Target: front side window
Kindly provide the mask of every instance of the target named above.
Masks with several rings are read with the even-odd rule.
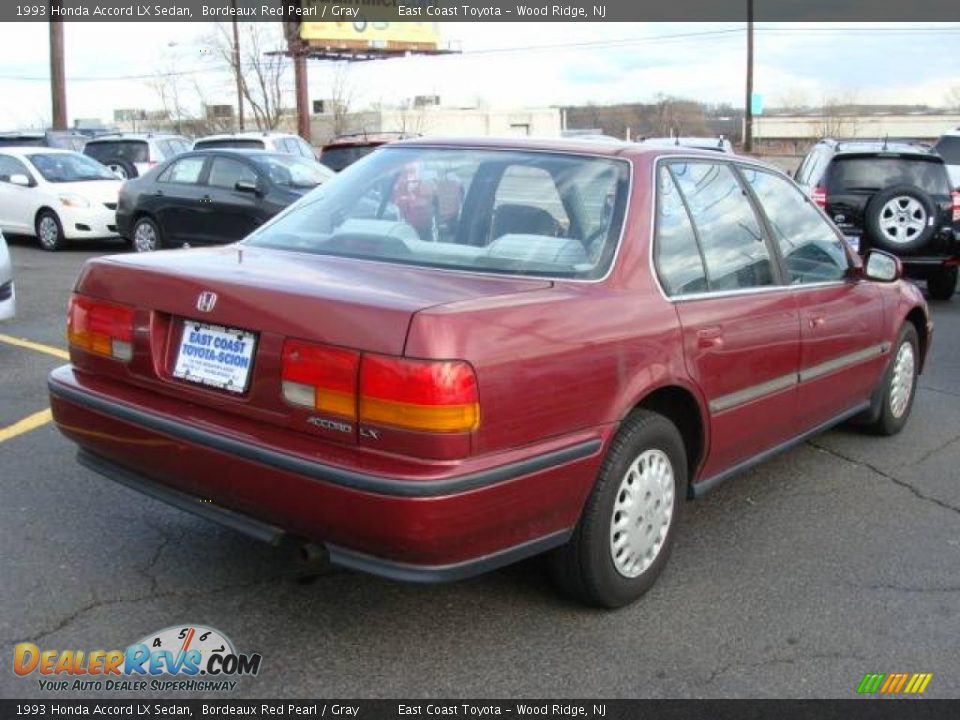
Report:
[[[256,183],[258,178],[255,172],[244,163],[228,158],[216,157],[212,161],[208,182],[210,186],[234,190],[238,182]]]
[[[158,177],[158,182],[165,183],[198,184],[203,169],[205,158],[201,157],[189,157],[175,162]]]
[[[848,270],[848,259],[841,240],[811,203],[790,183],[774,174],[742,166],[743,175],[756,194],[769,220],[787,268],[788,280],[791,284],[801,284],[842,280]]]
[[[35,154],[30,155],[28,159],[46,181],[53,183],[59,183],[106,180],[117,180],[116,175],[99,163],[81,154],[70,152],[63,153]]]
[[[602,278],[611,264],[622,227],[629,182],[629,166],[627,161],[556,153],[445,148],[388,147],[328,181],[295,211],[282,216],[246,241],[250,244],[402,264],[508,274],[585,279]],[[516,179],[517,175],[537,180],[525,185]]]
[[[766,286],[774,284],[773,267],[768,249],[757,219],[746,193],[731,167],[727,164],[703,162],[676,162],[668,166],[687,203],[700,241],[712,292]]]
[[[31,177],[25,165],[19,159],[6,155],[0,155],[0,182],[10,183],[10,178],[14,175],[24,175],[29,178]]]
[[[661,284],[668,295],[680,295],[707,291],[707,286],[705,270],[694,229],[674,181],[667,167],[662,165],[658,171],[658,197],[654,257]]]
[[[328,168],[313,161],[301,159],[296,157],[280,155],[267,155],[250,158],[261,171],[265,172],[273,184],[296,189],[315,187],[335,176],[334,172]]]

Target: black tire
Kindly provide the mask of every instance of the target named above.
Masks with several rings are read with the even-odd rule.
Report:
[[[880,191],[871,198],[866,207],[864,215],[865,229],[873,247],[877,247],[893,253],[913,252],[922,248],[931,240],[937,230],[936,223],[931,223],[929,219],[937,217],[937,207],[929,195],[920,188],[910,185],[899,185]],[[887,205],[897,198],[909,198],[917,201],[922,207],[925,214],[923,228],[899,241],[891,239],[884,231],[884,217]]]
[[[61,222],[55,212],[51,210],[43,210],[36,216],[35,227],[36,236],[42,249],[52,252],[59,251],[65,248],[67,243]]]
[[[871,408],[860,419],[859,425],[874,434],[885,436],[893,436],[901,431],[909,418],[916,393],[917,381],[917,371],[919,364],[919,348],[918,335],[915,327],[910,321],[901,328],[896,342],[892,349],[890,360],[879,385],[875,391]],[[893,407],[894,381],[901,349],[904,345],[908,345],[913,353],[912,376],[910,383],[910,393],[906,403],[898,414]]]
[[[120,176],[124,180],[130,179],[138,177],[138,172],[135,165],[126,160],[120,159],[113,159],[104,163],[107,167]]]
[[[552,553],[550,558],[554,579],[566,593],[586,604],[608,608],[622,607],[636,600],[651,588],[668,560],[687,489],[687,464],[684,444],[678,429],[663,416],[649,411],[637,410],[628,417],[616,435],[599,471],[597,480],[570,541]],[[673,499],[672,512],[666,526],[666,531],[649,565],[634,577],[628,577],[617,568],[614,559],[615,530],[613,525],[618,501],[623,502],[625,489],[621,487],[632,464],[648,451],[658,451],[667,457],[673,470]],[[643,530],[644,517],[634,518],[625,511],[627,527],[635,526]],[[620,552],[628,551],[625,560],[634,552],[626,538]],[[638,512],[656,511],[652,504]],[[638,492],[638,499],[647,500],[651,495],[647,492],[642,498]]]
[[[140,216],[134,223],[131,230],[129,241],[131,248],[136,252],[150,252],[163,249],[164,245],[164,240],[162,232],[159,226],[153,219],[148,216]],[[147,238],[151,235],[155,240],[152,246],[148,246]],[[138,240],[138,230],[139,230],[142,238]]]
[[[927,278],[927,286],[930,297],[935,300],[940,301],[947,301],[951,300],[956,291],[958,278],[958,266],[948,267],[944,265],[930,272]]]

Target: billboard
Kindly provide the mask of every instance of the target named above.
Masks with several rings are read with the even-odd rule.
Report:
[[[437,50],[440,46],[440,38],[437,23],[411,22],[370,22],[359,20],[352,22],[300,22],[300,39],[315,47],[358,49],[427,50]]]

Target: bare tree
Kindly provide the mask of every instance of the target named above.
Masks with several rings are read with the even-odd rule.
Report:
[[[284,87],[288,65],[286,57],[281,54],[284,47],[283,33],[279,23],[262,23],[250,22],[240,24],[239,40],[240,52],[236,54],[232,29],[230,23],[216,23],[216,30],[206,39],[212,54],[228,67],[235,78],[239,80],[245,103],[250,107],[257,127],[262,130],[278,128],[284,109],[283,105]],[[239,66],[235,60],[239,56]]]
[[[952,87],[947,93],[945,98],[947,107],[949,109],[955,109],[960,110],[960,85]]]
[[[849,92],[838,95],[824,97],[821,109],[820,131],[822,137],[832,137],[839,138],[856,136],[859,128],[859,124],[856,103],[856,93]]]
[[[341,135],[347,130],[347,120],[353,103],[355,90],[349,62],[340,62],[334,64],[331,75],[330,92],[330,99],[332,103],[333,125],[333,135]]]

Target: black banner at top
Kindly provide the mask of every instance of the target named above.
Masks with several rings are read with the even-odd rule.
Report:
[[[153,0],[5,0],[0,5],[0,21],[46,21],[52,19],[68,22],[137,21],[192,21],[205,22],[236,19],[245,21],[349,22],[359,25],[375,22],[483,22],[712,21],[738,21],[746,19],[749,0],[570,0],[564,2],[544,2],[536,0]],[[908,3],[891,0],[753,0],[755,21],[859,21],[960,22],[960,2],[956,0],[914,0]]]

